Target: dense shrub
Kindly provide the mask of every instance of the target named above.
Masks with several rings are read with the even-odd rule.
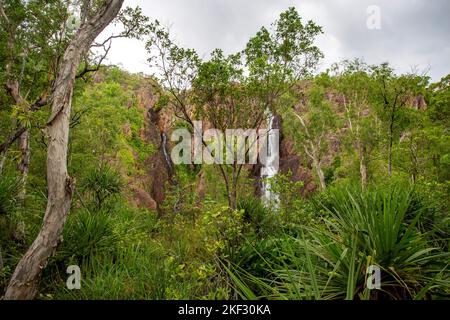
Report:
[[[427,235],[421,232],[418,226],[424,207],[412,207],[413,194],[411,188],[400,185],[387,188],[375,188],[363,191],[357,188],[336,188],[329,191],[327,201],[323,206],[330,216],[323,221],[327,229],[310,226],[304,227],[302,237],[294,237],[287,235],[279,241],[279,251],[276,259],[267,259],[266,269],[269,275],[265,278],[256,277],[252,274],[253,270],[243,270],[238,268],[230,273],[242,280],[234,281],[242,295],[253,291],[249,289],[256,287],[255,294],[273,298],[318,299],[358,299],[385,298],[392,299],[421,298],[437,293],[444,293],[448,290],[450,283],[448,276],[448,261],[449,253],[433,246]],[[366,288],[366,270],[369,265],[378,265],[382,270],[382,291],[371,291]],[[409,221],[407,214],[414,218]]]
[[[81,210],[72,215],[69,219],[63,233],[63,241],[58,251],[57,259],[65,261],[67,263],[83,264],[89,261],[95,256],[114,253],[117,246],[118,237],[114,234],[113,229],[112,220],[107,214],[100,212],[93,214],[85,210]]]
[[[17,204],[19,191],[21,188],[22,184],[20,179],[16,177],[7,175],[0,175],[0,215],[10,213],[14,210]]]
[[[118,172],[117,172],[107,165],[102,165],[97,168],[88,172],[82,186],[83,190],[89,195],[91,200],[95,205],[95,210],[101,210],[105,204],[107,200],[116,196],[120,193],[123,184],[120,176]]]

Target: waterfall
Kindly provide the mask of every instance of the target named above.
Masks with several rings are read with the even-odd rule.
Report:
[[[276,208],[278,207],[279,199],[279,195],[272,191],[271,185],[271,181],[266,180],[272,178],[278,173],[279,167],[279,135],[278,131],[273,129],[279,129],[274,127],[274,122],[275,116],[270,112],[268,112],[268,120],[266,142],[267,146],[266,150],[267,154],[265,165],[261,168],[261,172],[260,174],[262,182],[262,195],[264,203],[268,206],[272,205]]]
[[[167,136],[165,132],[162,132],[161,135],[161,148],[166,164],[168,168],[169,176],[172,176],[173,172],[173,166],[172,161],[168,153],[167,148]]]

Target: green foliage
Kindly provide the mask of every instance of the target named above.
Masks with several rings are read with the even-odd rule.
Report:
[[[280,14],[279,19],[272,24],[271,31],[263,27],[248,41],[245,51],[247,68],[248,66],[251,78],[268,83],[266,89],[275,91],[290,83],[306,76],[312,71],[321,57],[323,56],[318,47],[314,46],[314,40],[322,31],[321,27],[309,20],[305,25],[295,8],[292,7]]]
[[[61,299],[95,299],[99,300],[108,299],[121,299],[125,300],[138,299],[186,299],[195,295],[196,285],[194,281],[187,281],[181,276],[183,267],[181,261],[175,260],[173,256],[167,257],[166,253],[162,247],[154,243],[143,246],[134,246],[121,251],[117,256],[101,259],[97,258],[92,263],[92,267],[82,280],[83,290],[71,291],[64,289],[50,296]]]
[[[432,118],[433,119],[444,124],[448,128],[450,124],[450,113],[449,109],[450,101],[450,75],[446,75],[448,76],[442,78],[440,82],[430,85],[431,97],[430,101],[431,107],[430,113]]]
[[[158,21],[150,23],[140,9],[125,8],[114,21],[126,27],[120,35],[140,39],[146,37],[150,63],[160,71],[159,82],[142,74],[132,74],[113,66],[102,66],[94,77],[85,75],[75,83],[70,124],[68,172],[77,182],[71,209],[60,245],[44,271],[39,290],[41,299],[438,299],[449,295],[450,280],[448,274],[450,221],[449,212],[450,145],[448,132],[449,76],[430,86],[428,76],[396,74],[389,64],[369,66],[360,59],[346,60],[315,76],[313,72],[323,54],[313,43],[323,30],[312,21],[304,22],[295,8],[287,9],[271,26],[261,28],[247,43],[242,51],[228,55],[218,48],[205,60],[201,60],[195,50],[179,47]],[[17,263],[40,229],[46,205],[46,170],[47,138],[44,129],[49,110],[32,111],[29,106],[50,92],[60,57],[80,22],[66,1],[12,0],[2,4],[9,21],[0,17],[0,81],[0,144],[21,124],[30,131],[31,158],[30,171],[26,179],[27,198],[18,200],[23,184],[16,167],[22,156],[15,143],[0,157],[3,172],[0,176],[0,243],[4,266],[0,270],[0,295],[6,287]],[[254,196],[255,186],[249,166],[236,165],[217,167],[182,165],[176,167],[172,183],[164,185],[165,203],[158,207],[158,213],[141,208],[131,189],[135,187],[148,192],[150,157],[156,150],[147,128],[149,102],[166,129],[187,128],[192,132],[192,120],[201,118],[220,130],[263,127],[268,112],[282,116],[283,155],[298,152],[299,170],[315,171],[325,191],[313,192],[301,181],[293,181],[291,173],[279,174],[267,181],[280,200],[272,207]],[[66,269],[69,264],[79,264],[82,272],[81,290],[66,290]],[[366,289],[366,269],[370,264],[382,268],[382,291]],[[17,103],[6,88],[17,79],[20,83],[19,92],[26,93],[25,101]],[[80,66],[80,73],[99,58],[90,52]],[[361,184],[363,167],[368,180]],[[238,203],[229,200],[232,194],[237,194]]]
[[[0,214],[6,214],[10,213],[14,211],[18,203],[18,196],[19,192],[22,187],[22,181],[18,178],[13,176],[0,174]]]
[[[102,76],[105,77],[105,81],[90,85],[76,95],[74,99],[75,115],[80,113],[81,117],[78,124],[72,128],[71,134],[72,138],[70,143],[71,151],[69,157],[69,167],[72,173],[82,180],[86,174],[98,166],[99,162],[107,162],[122,174],[129,176],[139,173],[143,170],[144,162],[155,150],[155,146],[145,141],[141,133],[145,125],[144,109],[141,109],[138,103],[135,90],[140,90],[141,86],[147,87],[147,80],[138,75],[131,75],[117,68],[109,68],[102,71]]]
[[[277,230],[296,233],[299,225],[307,225],[314,221],[314,217],[316,214],[311,211],[307,201],[302,196],[304,184],[303,181],[293,181],[291,171],[286,174],[278,173],[275,177],[269,180],[273,191],[274,192],[279,195],[279,200],[273,213],[267,218],[272,221],[271,223],[272,235]]]
[[[252,228],[254,228],[255,233],[259,236],[264,236],[268,231],[271,226],[274,226],[274,224],[271,220],[272,216],[269,211],[260,200],[253,197],[245,198],[239,200],[237,205],[237,209],[243,212],[243,220],[248,223],[249,223]]]
[[[56,258],[56,264],[51,265],[50,272],[45,275],[47,282],[50,281],[51,285],[42,288],[42,298],[47,299],[185,299],[200,294],[200,286],[194,273],[195,268],[189,270],[186,264],[189,260],[183,248],[171,250],[164,242],[157,238],[161,228],[161,221],[157,221],[156,216],[144,210],[132,210],[124,203],[114,207],[115,215],[107,215],[103,213],[90,214],[85,211],[81,211],[71,218],[65,231],[65,240]],[[65,275],[64,270],[59,271],[58,266],[79,263],[83,274],[82,279],[81,290],[70,291],[65,286]]]
[[[85,210],[81,210],[71,216],[64,230],[63,237],[63,243],[59,250],[56,259],[68,263],[77,264],[81,265],[89,262],[94,258],[106,254],[110,254],[114,252],[117,245],[118,238],[113,231],[112,219],[107,214],[100,212],[93,214]]]
[[[201,227],[204,228],[205,232],[206,247],[207,251],[214,255],[217,255],[222,258],[226,258],[233,254],[233,250],[243,241],[243,231],[245,227],[243,216],[243,210],[232,210],[226,207],[215,207],[205,212],[201,220]]]
[[[0,290],[5,288],[12,273],[10,262],[16,261],[14,256],[22,249],[23,241],[23,237],[25,232],[24,227],[24,223],[19,219],[21,206],[18,196],[19,192],[22,188],[22,181],[18,178],[5,173],[0,175]]]
[[[87,173],[84,181],[82,187],[88,195],[89,194],[95,204],[97,210],[101,210],[106,200],[107,200],[119,194],[123,186],[120,175],[108,166],[107,165],[103,165]]]
[[[245,271],[238,269],[231,272],[246,280],[239,283],[249,289],[247,282],[265,297],[288,299],[361,299],[380,298],[397,299],[420,298],[448,288],[449,280],[446,271],[448,267],[448,253],[440,252],[438,247],[433,247],[426,235],[420,232],[417,227],[424,209],[420,206],[412,206],[412,194],[409,188],[401,184],[387,189],[374,189],[362,192],[357,188],[336,188],[329,191],[328,202],[321,204],[330,215],[324,222],[328,229],[321,229],[314,226],[304,228],[304,235],[296,238],[288,236],[281,238],[279,256],[275,259],[266,259],[269,276],[265,279],[258,278]],[[382,291],[369,291],[365,284],[366,279],[365,271],[368,266],[374,264],[382,267]]]

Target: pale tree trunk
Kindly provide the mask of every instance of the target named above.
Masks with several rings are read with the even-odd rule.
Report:
[[[19,150],[21,153],[21,160],[17,167],[22,176],[22,189],[19,194],[19,200],[24,201],[26,194],[26,184],[29,170],[30,156],[30,151],[29,140],[30,136],[29,134],[29,130],[26,130],[20,137],[18,143]]]
[[[391,177],[392,173],[392,149],[393,145],[392,138],[390,135],[388,145],[388,176]]]
[[[366,189],[365,188],[367,184],[367,167],[364,153],[362,152],[360,152],[360,169],[361,183],[362,189]]]
[[[320,147],[322,140],[321,136],[318,141],[313,142],[313,140],[308,141],[308,143],[304,145],[304,149],[306,153],[310,158],[313,162],[313,167],[315,168],[320,184],[322,190],[326,189],[325,177],[321,167],[320,152]],[[307,127],[303,119],[300,115],[296,114],[294,115],[300,120],[302,127],[303,127],[308,138],[311,136]]]
[[[2,271],[4,265],[3,260],[1,248],[0,246],[0,271]]]
[[[0,152],[0,175],[3,171],[3,169],[6,161],[7,155],[7,151],[3,151],[5,152]]]
[[[363,188],[364,190],[367,185],[367,167],[366,150],[365,146],[358,140],[357,144],[357,148],[359,156],[359,168],[360,172],[361,184],[362,190]]]
[[[67,172],[67,152],[71,106],[73,87],[78,66],[82,57],[89,49],[92,43],[100,33],[117,15],[122,5],[124,0],[106,0],[99,10],[82,24],[75,37],[70,43],[65,51],[56,79],[52,94],[52,113],[47,124],[48,145],[47,164],[48,200],[42,227],[37,237],[31,246],[19,262],[16,268],[6,291],[4,299],[32,299],[36,294],[38,282],[42,270],[47,264],[49,258],[54,252],[60,240],[61,235],[71,204],[71,200],[74,187],[74,182]]]
[[[310,143],[310,150],[305,146],[304,148],[307,154],[311,159],[313,162],[313,166],[319,179],[319,182],[322,190],[326,190],[326,185],[325,178],[321,165],[321,160],[319,156],[318,157],[319,151],[317,146],[315,146],[311,141]],[[320,143],[319,141],[319,145],[320,147]]]
[[[315,159],[313,161],[313,165],[316,170],[316,172],[318,176],[320,184],[322,190],[324,190],[326,187],[325,177],[321,167],[321,163],[319,160]]]
[[[231,193],[231,201],[230,205],[231,209],[236,210],[237,208],[237,182],[238,184],[237,170],[236,163],[233,164],[232,172],[232,176]]]
[[[410,135],[410,142],[409,147],[410,151],[411,167],[411,179],[414,184],[416,182],[419,169],[419,164],[417,154],[417,147],[414,143],[414,139],[413,134],[412,132]]]

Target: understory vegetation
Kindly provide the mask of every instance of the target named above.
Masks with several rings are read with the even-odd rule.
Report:
[[[435,84],[426,76],[411,74],[398,75],[388,64],[369,66],[360,60],[342,61],[319,75],[299,55],[302,49],[307,49],[311,64],[323,55],[311,43],[321,29],[312,22],[304,23],[293,7],[280,16],[271,29],[262,28],[236,57],[216,50],[204,63],[191,51],[176,46],[157,22],[142,35],[150,39],[146,47],[157,57],[155,42],[167,54],[173,74],[166,79],[127,72],[116,66],[101,66],[100,70],[76,81],[73,98],[68,149],[68,172],[77,184],[58,248],[49,259],[38,282],[37,299],[341,299],[357,300],[450,299],[449,251],[450,219],[450,138],[449,133],[450,75]],[[28,169],[23,171],[24,150],[16,142],[0,155],[0,297],[4,294],[17,264],[40,231],[48,200],[46,166],[48,139],[44,128],[51,111],[47,107],[32,111],[14,101],[2,86],[0,90],[0,145],[22,122],[29,132]],[[163,147],[160,133],[181,127],[191,128],[187,115],[204,119],[222,129],[250,126],[267,109],[281,117],[283,153],[296,159],[297,167],[283,170],[268,181],[278,199],[272,202],[263,201],[250,165],[241,167],[199,164],[152,167]],[[69,290],[66,285],[69,265],[78,265],[81,270],[81,290]],[[378,266],[381,271],[381,289],[368,289],[368,266]],[[32,65],[37,58],[31,55],[24,71],[33,96],[32,68],[47,67]],[[155,180],[156,172],[173,169],[166,179]],[[0,80],[5,81],[9,73],[1,63]],[[0,57],[7,56],[5,41],[1,38]],[[169,86],[167,82],[185,85],[187,89]],[[156,201],[162,189],[165,195],[160,203]],[[235,185],[228,181],[226,176],[236,178]],[[160,114],[155,121],[149,110]],[[158,132],[154,138],[151,127]]]

